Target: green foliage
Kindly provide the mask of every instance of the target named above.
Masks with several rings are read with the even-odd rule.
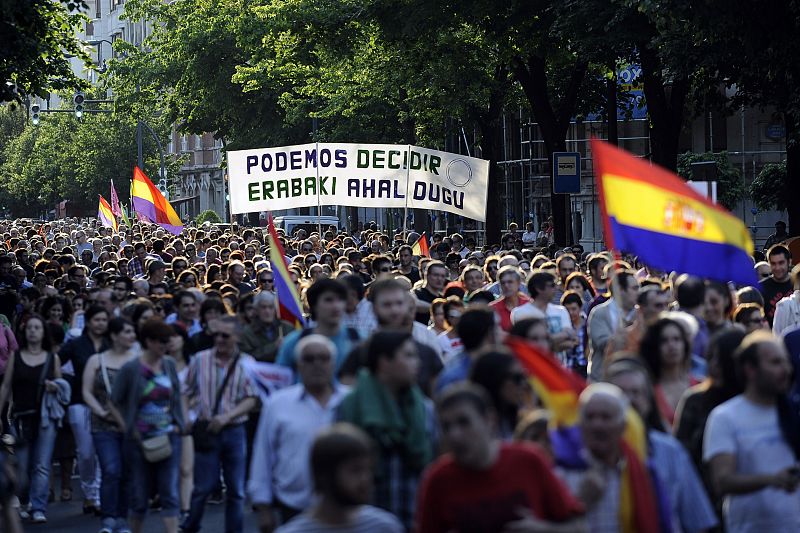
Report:
[[[752,183],[749,190],[750,195],[756,207],[762,211],[775,210],[782,211],[786,209],[789,203],[789,198],[785,193],[787,182],[787,174],[786,161],[775,164],[768,164],[764,166]]]
[[[4,0],[0,3],[0,23],[2,42],[0,49],[0,101],[23,100],[26,95],[41,95],[50,90],[71,89],[85,85],[72,71],[67,54],[89,61],[88,56],[76,38],[76,32],[87,18],[76,11],[85,4],[76,0],[61,1],[53,0],[26,0],[22,1]]]
[[[70,201],[72,207],[84,213],[91,214],[96,211],[98,194],[109,198],[109,181],[113,179],[122,203],[128,202],[130,180],[137,158],[135,121],[118,114],[86,114],[80,121],[70,113],[43,114],[39,126],[27,123],[18,135],[2,146],[0,153],[0,199],[15,216],[31,216],[53,208],[56,203],[65,199]],[[158,150],[153,139],[143,137],[143,151],[147,156],[145,160],[145,172],[152,176],[158,176]],[[168,170],[176,173],[178,162],[171,161]]]
[[[712,161],[716,163],[718,189],[717,194],[718,202],[729,210],[734,208],[741,199],[745,196],[747,189],[743,182],[740,169],[731,164],[727,151],[712,153],[699,153],[686,152],[678,156],[678,174],[685,179],[689,180],[694,179],[691,163],[707,161]]]
[[[195,217],[194,221],[197,226],[199,226],[206,222],[215,223],[221,223],[222,221],[221,217],[213,210],[205,210],[200,213]]]

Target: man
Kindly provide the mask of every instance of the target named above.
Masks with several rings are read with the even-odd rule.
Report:
[[[133,283],[131,279],[125,276],[118,276],[113,283],[113,291],[112,298],[117,307],[121,309],[130,297],[133,289]]]
[[[459,255],[462,260],[468,256],[471,250],[464,246],[464,240],[462,236],[458,233],[451,234],[451,251]]]
[[[376,441],[379,467],[375,477],[377,489],[373,500],[375,505],[395,514],[407,529],[411,529],[415,508],[415,496],[422,471],[433,458],[433,415],[431,407],[416,384],[419,360],[416,348],[409,334],[402,332],[377,331],[368,341],[366,352],[366,368],[361,370],[352,391],[342,400],[337,413],[337,420],[351,423],[363,429]]]
[[[469,265],[462,271],[460,278],[462,284],[466,295],[470,294],[483,288],[485,284],[485,279],[483,271],[477,266],[473,265]]]
[[[485,391],[475,385],[463,383],[448,388],[436,404],[444,444],[449,453],[441,457],[426,472],[418,494],[417,533],[436,533],[448,531],[545,531],[579,531],[583,525],[579,517],[584,509],[554,474],[543,453],[537,448],[520,444],[502,443],[492,436],[497,433],[497,416]]]
[[[82,265],[72,265],[67,271],[67,282],[76,282],[82,290],[87,287],[87,272],[86,268]]]
[[[296,344],[296,360],[301,382],[272,394],[262,410],[254,443],[248,488],[250,499],[257,508],[261,532],[273,531],[276,510],[283,524],[309,507],[312,501],[312,487],[308,459],[314,437],[322,429],[333,423],[336,409],[348,390],[334,380],[334,360],[336,348],[328,338],[313,333]]]
[[[790,380],[792,370],[785,349],[779,341],[768,332],[758,331],[748,335],[734,354],[737,371],[744,381],[744,393],[733,398],[715,408],[708,417],[703,440],[703,460],[709,464],[712,482],[718,494],[725,497],[723,509],[726,529],[729,533],[754,532],[781,532],[800,531],[800,475],[797,464],[797,426],[780,414]]]
[[[574,347],[578,341],[577,333],[572,327],[569,314],[563,306],[551,303],[557,289],[555,276],[548,272],[540,270],[532,273],[528,281],[528,291],[531,297],[529,302],[517,307],[511,311],[511,320],[512,324],[527,318],[542,318],[547,320],[549,332],[556,351],[561,351]]]
[[[360,429],[350,424],[339,423],[324,431],[317,436],[311,449],[310,462],[315,491],[318,499],[314,506],[279,529],[277,533],[339,532],[356,533],[402,533],[406,530],[393,515],[381,509],[368,505],[373,489],[374,470],[373,447],[369,437]]]
[[[430,305],[434,299],[441,297],[443,289],[447,280],[448,270],[444,263],[440,261],[430,261],[425,270],[425,281],[423,286],[413,291],[417,300],[416,309],[416,320],[422,324],[427,326],[430,320]]]
[[[361,338],[366,338],[376,329],[378,325],[373,308],[373,304],[365,298],[366,289],[360,275],[350,274],[337,279],[341,280],[347,288],[346,311],[343,322],[346,327],[354,329],[358,331]]]
[[[244,327],[239,347],[243,351],[254,357],[257,361],[273,363],[276,359],[279,347],[284,338],[294,331],[294,325],[279,319],[276,310],[276,297],[272,292],[263,290],[256,293],[253,299],[254,310],[255,314],[251,322]]]
[[[195,533],[199,531],[207,498],[218,485],[221,467],[226,489],[225,532],[243,532],[245,475],[247,462],[245,424],[249,413],[257,404],[254,390],[245,372],[244,365],[253,361],[251,356],[239,352],[238,347],[241,325],[234,316],[218,318],[215,325],[214,348],[196,353],[191,360],[186,380],[186,398],[199,418],[192,424],[207,423],[207,431],[212,437],[206,446],[195,437],[194,482],[189,513],[182,525],[182,530],[187,533]]]
[[[373,277],[372,281],[391,278],[393,277],[392,273],[393,265],[392,259],[390,257],[383,255],[379,255],[374,258],[371,264],[372,277]]]
[[[637,456],[623,441],[629,402],[620,389],[610,383],[592,383],[579,396],[579,444],[564,438],[553,442],[560,477],[566,482],[573,494],[586,506],[589,532],[614,532],[623,531],[622,504],[626,479],[637,478],[643,481],[634,494],[628,493],[632,515],[630,520],[636,531],[658,531],[664,520],[668,521],[668,517],[662,517],[652,477],[647,468]]]
[[[153,288],[158,286],[165,282],[166,272],[166,264],[159,259],[155,259],[146,261],[147,279],[150,289],[149,293],[153,294]]]
[[[788,239],[789,235],[786,230],[787,226],[785,222],[781,221],[777,221],[774,226],[776,231],[768,237],[764,245],[764,250],[768,250],[773,246],[782,242]]]
[[[146,245],[142,242],[138,242],[133,245],[134,256],[128,262],[127,268],[128,278],[135,279],[143,277],[145,272],[145,264],[144,262],[147,256]],[[127,250],[127,246],[124,248]]]
[[[612,354],[618,351],[625,351],[638,352],[641,340],[647,328],[658,318],[660,314],[667,310],[669,297],[667,292],[663,287],[656,285],[647,285],[640,288],[637,296],[635,318],[629,326],[619,329],[614,333],[607,343],[606,352]]]
[[[791,280],[790,271],[792,264],[791,254],[788,248],[780,243],[771,247],[767,253],[767,259],[770,265],[771,275],[760,282],[759,289],[764,298],[764,311],[771,328],[773,323],[774,315],[777,303],[783,298],[792,294],[793,290],[793,285]]]
[[[706,353],[709,342],[710,332],[705,317],[706,287],[704,281],[700,278],[683,274],[676,279],[674,283],[675,296],[680,310],[688,313],[696,319],[698,326],[698,330],[692,342],[692,364],[693,374],[700,376],[705,376],[707,372]]]
[[[715,512],[700,478],[686,450],[680,442],[661,428],[649,427],[647,431],[648,449],[651,463],[654,467],[659,480],[667,494],[672,515],[673,531],[691,533],[710,530],[718,524]],[[604,375],[608,382],[619,387],[628,398],[631,405],[643,421],[652,420],[651,415],[654,409],[652,385],[648,371],[639,360],[622,358],[616,360],[609,365]]]
[[[278,352],[277,364],[295,368],[294,354],[295,346],[299,339],[313,333],[318,333],[330,339],[337,347],[335,366],[337,374],[351,350],[361,340],[358,331],[347,327],[343,321],[346,307],[347,289],[341,281],[326,278],[319,280],[310,286],[306,292],[306,297],[315,326],[301,330],[297,330],[286,336]]]
[[[553,304],[559,304],[562,296],[566,289],[565,285],[567,277],[574,272],[577,271],[577,261],[574,255],[570,254],[563,254],[557,258],[556,265],[558,276],[557,285],[557,289],[554,295]]]
[[[195,295],[192,291],[185,290],[181,290],[174,296],[173,301],[177,312],[172,313],[166,317],[165,322],[168,324],[176,323],[181,325],[187,332],[190,337],[202,331],[202,326],[199,319],[199,304]]]
[[[499,282],[502,292],[502,297],[488,305],[495,311],[499,319],[500,328],[504,331],[508,332],[511,328],[512,323],[511,318],[511,314],[514,309],[529,302],[529,298],[520,292],[521,280],[521,275],[518,269],[510,265],[504,267],[498,273]]]
[[[92,244],[87,241],[87,237],[85,231],[79,230],[76,234],[76,250],[75,248],[76,255],[80,256],[84,250],[92,251]]]
[[[615,333],[631,324],[634,318],[634,312],[639,290],[639,284],[633,270],[621,270],[614,276],[611,286],[611,298],[605,302],[595,307],[590,311],[587,322],[587,333],[589,340],[588,358],[589,362],[588,372],[591,380],[596,381],[601,380],[603,368],[603,362],[607,349],[608,342]]]
[[[533,226],[533,222],[526,222],[526,231],[522,235],[522,239],[523,243],[526,248],[533,248],[536,244],[537,234],[534,230]]]
[[[246,294],[255,290],[254,286],[249,282],[244,280],[245,274],[245,265],[240,261],[236,260],[231,262],[228,267],[228,283],[229,283],[239,290],[240,298]]]
[[[590,257],[588,261],[588,268],[590,276],[590,280],[597,294],[601,294],[608,291],[608,280],[604,273],[606,265],[609,264],[608,257],[599,253]]]
[[[472,363],[484,352],[493,346],[498,340],[499,330],[495,313],[491,308],[484,306],[470,308],[462,315],[456,328],[462,343],[464,351],[450,360],[440,375],[436,383],[436,393],[440,392],[451,384],[467,380]]]
[[[399,264],[398,271],[410,281],[412,285],[418,282],[421,278],[419,270],[413,263],[413,254],[411,246],[407,245],[402,245],[398,251]]]

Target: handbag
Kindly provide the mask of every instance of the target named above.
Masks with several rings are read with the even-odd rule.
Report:
[[[140,440],[143,454],[146,461],[150,463],[156,463],[164,460],[168,458],[172,455],[172,446],[168,434],[164,434],[142,440]]]
[[[202,419],[197,421],[193,424],[191,432],[193,439],[195,451],[208,452],[217,450],[221,445],[221,434],[209,431],[210,420]],[[211,419],[217,414],[224,391],[233,372],[234,372],[239,357],[238,354],[231,363],[227,370],[222,383],[217,391],[215,402],[211,415]]]

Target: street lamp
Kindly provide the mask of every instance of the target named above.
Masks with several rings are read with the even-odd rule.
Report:
[[[105,60],[102,59],[102,43],[107,43],[111,46],[113,51],[113,42],[106,39],[93,39],[85,41],[87,45],[94,46],[98,46],[98,55],[97,62],[99,67],[97,72],[103,73],[106,69],[105,64]]]

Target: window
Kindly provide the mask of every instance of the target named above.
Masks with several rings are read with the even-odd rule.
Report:
[[[202,150],[203,146],[202,137],[202,135],[196,135],[195,138],[195,150]]]
[[[183,133],[180,138],[181,146],[181,151],[184,152],[188,151],[187,142],[187,136]]]

